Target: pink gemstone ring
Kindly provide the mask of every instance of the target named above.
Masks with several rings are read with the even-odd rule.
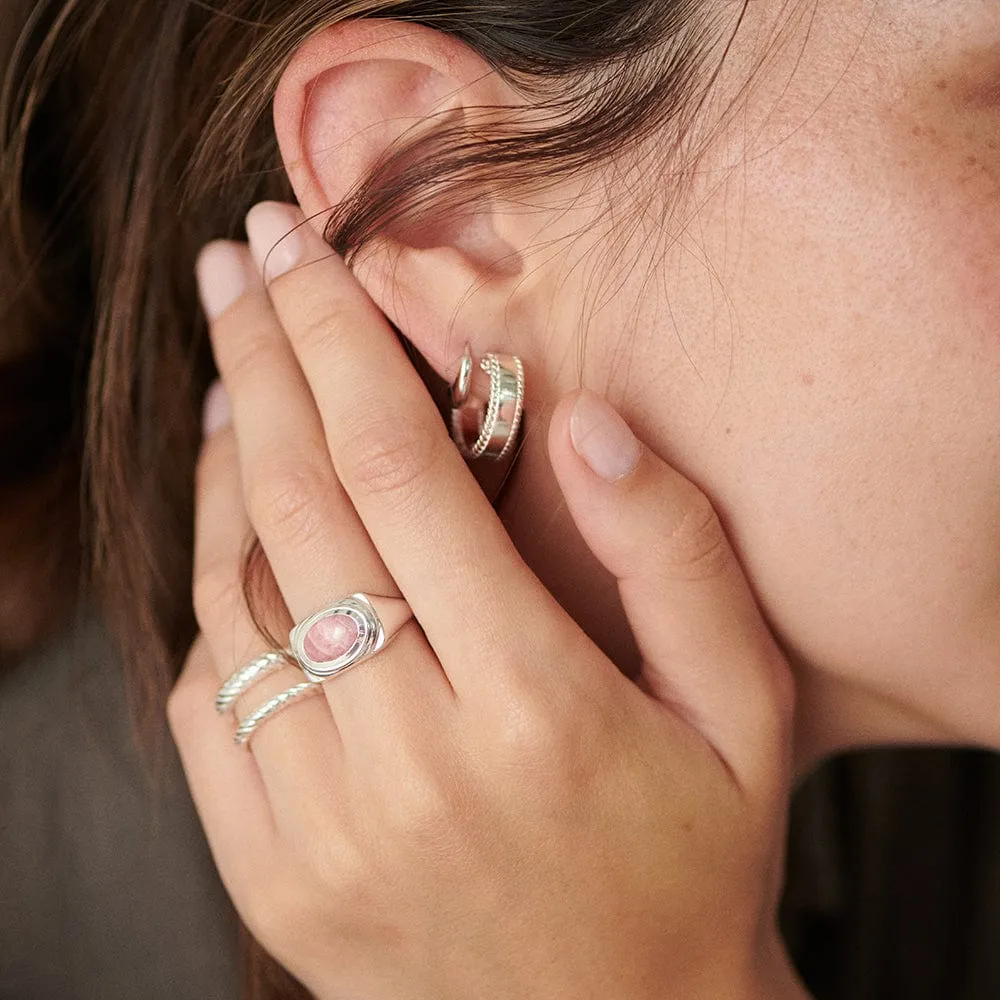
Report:
[[[363,661],[381,650],[413,615],[406,600],[355,593],[301,621],[290,632],[289,641],[291,649],[307,677],[314,682],[324,681]]]

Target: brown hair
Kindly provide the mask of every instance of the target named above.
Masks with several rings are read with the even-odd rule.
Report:
[[[0,355],[0,553],[8,571],[0,582],[0,608],[20,607],[23,633],[0,635],[0,648],[27,649],[60,619],[51,593],[94,602],[120,649],[139,734],[160,730],[163,702],[196,631],[190,597],[193,472],[200,436],[200,400],[214,372],[191,269],[198,249],[212,237],[241,237],[242,217],[262,197],[293,201],[267,114],[275,86],[292,53],[315,31],[350,17],[386,17],[419,22],[462,39],[532,101],[531,123],[496,112],[488,128],[435,130],[389,156],[333,211],[327,241],[350,261],[376,235],[402,220],[460,209],[493,181],[507,194],[642,148],[672,169],[737,23],[703,0],[150,0],[5,0],[0,7],[0,58],[8,57],[0,108],[3,132],[0,167],[0,279],[4,309]],[[292,995],[293,986],[262,967],[254,954],[251,995]]]

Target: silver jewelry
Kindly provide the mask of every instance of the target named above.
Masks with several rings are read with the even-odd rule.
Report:
[[[372,656],[384,647],[414,614],[405,600],[355,593],[303,620],[290,631],[289,642],[292,652],[310,681],[319,682],[329,679]]]
[[[508,455],[516,442],[523,414],[525,383],[522,361],[514,355],[489,353],[481,360],[480,367],[490,378],[489,398],[485,401],[471,393],[473,366],[471,348],[467,345],[458,374],[451,388],[452,413],[451,418],[452,437],[465,457],[471,459],[485,457],[499,461]]]
[[[322,686],[317,682],[309,680],[299,683],[275,696],[246,717],[240,724],[234,734],[234,742],[238,745],[246,744],[260,724],[290,704],[309,694],[322,692]]]
[[[216,711],[220,714],[227,712],[241,695],[260,679],[285,664],[296,665],[290,650],[274,650],[257,657],[248,664],[232,673],[220,688],[216,696],[215,705]]]

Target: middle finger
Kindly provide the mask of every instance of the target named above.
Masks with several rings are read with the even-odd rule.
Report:
[[[268,292],[314,398],[333,465],[362,521],[423,627],[460,700],[488,706],[509,698],[512,690],[552,684],[548,661],[537,653],[542,644],[557,648],[569,618],[526,565],[451,439],[430,394],[390,328],[386,317],[337,254],[328,247],[297,207],[267,202],[254,206],[246,221],[255,253],[263,257],[283,232],[294,231],[288,245],[279,241],[267,262]]]

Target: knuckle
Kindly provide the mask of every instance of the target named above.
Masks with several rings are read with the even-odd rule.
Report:
[[[325,500],[329,495],[331,485],[328,478],[311,465],[301,461],[281,466],[272,466],[247,486],[246,497],[248,515],[258,534],[285,544],[297,546],[310,543],[320,531]]]
[[[620,751],[620,735],[629,725],[615,680],[599,672],[556,684],[532,684],[528,680],[512,689],[514,697],[506,696],[496,719],[498,727],[492,734],[500,772],[531,783],[549,806],[572,809],[587,789],[593,788],[605,769],[613,770]],[[555,664],[566,658],[562,656],[551,660]]]
[[[165,710],[167,721],[172,733],[177,734],[189,731],[192,721],[204,715],[205,696],[204,677],[213,673],[214,666],[210,649],[204,634],[199,633],[189,651],[180,674],[167,696]]]
[[[188,727],[188,722],[201,707],[198,703],[203,696],[203,692],[194,685],[186,681],[182,675],[168,695],[166,702],[166,718],[171,732],[175,734],[186,731]]]
[[[231,449],[224,434],[215,434],[203,441],[197,456],[194,475],[195,479],[196,495],[200,496],[208,490],[228,459]]]
[[[361,925],[377,906],[379,887],[384,886],[390,874],[376,851],[345,843],[339,843],[334,850],[327,848],[320,866],[314,868],[325,899],[334,903],[339,912],[350,915],[350,919]]]
[[[388,818],[390,826],[398,831],[410,842],[429,843],[440,843],[451,836],[456,829],[458,820],[449,794],[442,788],[441,783],[425,772],[414,774],[413,772],[398,796],[394,797],[389,804],[390,814]]]
[[[301,883],[312,887],[312,898],[306,902],[301,895],[288,898],[273,919],[286,922],[302,919],[308,905],[313,916],[323,916],[326,923],[337,927],[340,934],[349,934],[351,930],[364,927],[378,906],[386,885],[392,883],[394,876],[379,842],[386,832],[380,827],[376,836],[368,836],[362,841],[350,824],[339,823],[335,820],[320,827],[299,830],[291,840],[292,852]]]
[[[498,737],[500,751],[503,759],[519,768],[535,769],[554,766],[566,753],[569,747],[568,730],[562,713],[536,696],[529,698],[518,697],[501,713]]]
[[[404,498],[410,496],[422,478],[432,473],[437,452],[436,443],[431,433],[407,427],[405,420],[384,417],[349,437],[344,452],[342,478],[349,492],[366,496],[397,497]]]
[[[296,846],[301,857],[326,896],[340,898],[341,894],[349,890],[356,880],[371,870],[371,861],[360,844],[356,843],[348,826],[328,813],[320,823],[306,823],[301,832],[301,840],[296,839]]]
[[[669,565],[677,576],[693,580],[709,579],[721,575],[730,565],[734,557],[720,519],[708,498],[697,489],[692,488],[677,523],[669,534],[667,544]]]
[[[306,891],[294,880],[280,875],[267,880],[267,884],[250,888],[241,895],[240,903],[241,917],[253,936],[264,945],[276,950],[284,950],[286,944],[294,941],[309,922],[310,904]]]
[[[233,331],[234,335],[225,338],[224,344],[219,345],[219,352],[225,355],[220,361],[226,383],[237,393],[242,386],[251,384],[255,381],[254,370],[266,366],[266,356],[273,339],[263,325],[256,312],[249,318],[238,303],[235,308],[240,311],[238,316],[234,316],[234,325],[238,322],[238,328]]]
[[[196,620],[202,632],[208,633],[220,623],[232,621],[241,605],[243,598],[242,584],[234,565],[217,561],[206,566],[200,567],[194,577],[192,587],[192,600]]]
[[[592,731],[584,719],[575,724],[555,713],[536,709],[507,717],[501,736],[501,742],[490,780],[499,780],[504,788],[516,787],[523,808],[530,810],[534,818],[540,821],[547,817],[572,815],[598,785],[601,769],[607,765],[603,750],[610,749],[600,733]]]
[[[358,318],[351,314],[351,310],[347,302],[341,299],[323,302],[322,307],[313,301],[306,300],[303,304],[303,319],[295,325],[294,338],[303,352],[311,357],[324,358],[335,358],[340,352],[341,331],[353,329],[357,326]]]
[[[322,887],[323,894],[330,898],[340,898],[341,888],[349,884],[355,874],[369,870],[364,854],[364,844],[357,836],[350,810],[345,809],[343,798],[330,786],[324,786],[317,791],[310,801],[301,803],[295,826],[286,836],[297,859],[309,873],[313,882]]]
[[[400,734],[392,766],[392,779],[385,784],[373,805],[372,819],[379,830],[400,847],[411,846],[429,838],[439,838],[456,825],[458,818],[454,800],[461,796],[465,784],[460,766],[446,761],[435,748],[422,737],[415,737],[411,734]],[[361,844],[366,838],[357,838]],[[385,860],[391,863],[391,854]]]

